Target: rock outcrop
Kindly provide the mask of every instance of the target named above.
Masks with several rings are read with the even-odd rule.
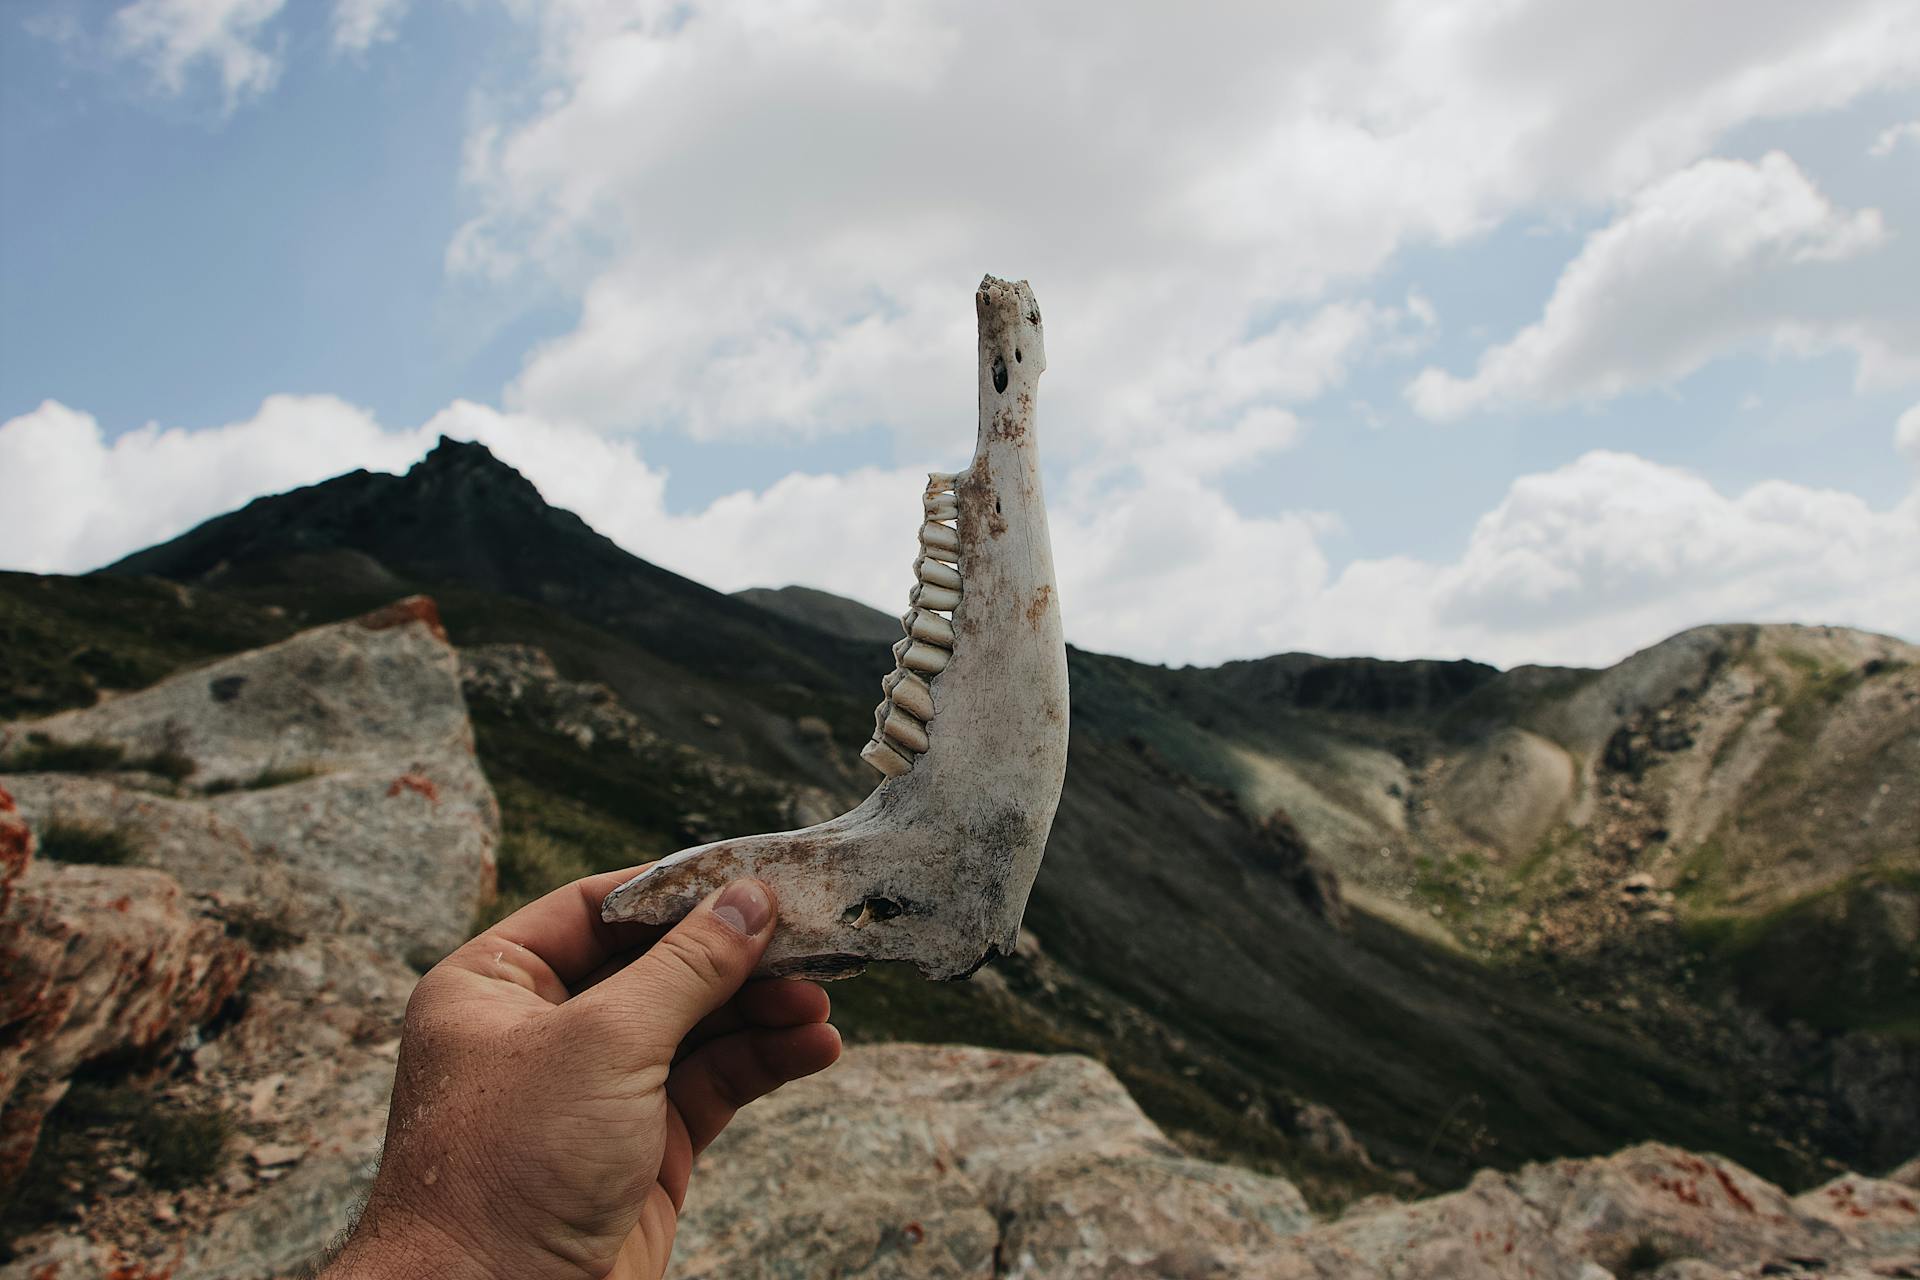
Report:
[[[705,1156],[677,1245],[674,1274],[682,1279],[759,1276],[1040,1277],[1245,1274],[1313,1219],[1298,1191],[1287,1181],[1183,1157],[1105,1069],[1086,1058],[999,1053],[975,1048],[891,1045],[853,1048],[834,1069],[744,1110]]]
[[[102,1060],[158,1063],[146,1076],[167,1102],[222,1116],[235,1135],[212,1181],[174,1193],[145,1185],[82,1208],[81,1225],[20,1240],[3,1276],[184,1275],[220,1280],[298,1274],[344,1226],[377,1154],[402,1017],[417,969],[463,939],[491,888],[498,819],[492,793],[475,759],[456,659],[430,601],[420,598],[196,669],[92,707],[0,729],[0,757],[43,761],[78,743],[110,767],[90,773],[10,773],[0,794],[0,883],[12,892],[0,917],[1,1177],[26,1165],[39,1124],[76,1069]],[[127,866],[67,863],[76,830]],[[245,1003],[214,1027],[209,1023],[245,978]],[[56,835],[32,862],[33,830]],[[130,765],[162,760],[173,780]]]
[[[1606,1158],[1538,1163],[1514,1173],[1484,1172],[1459,1192],[1405,1204],[1381,1197],[1356,1204],[1334,1222],[1317,1222],[1290,1181],[1186,1158],[1170,1144],[1105,1069],[1085,1058],[998,1053],[970,1048],[894,1045],[856,1048],[824,1076],[796,1084],[742,1112],[704,1157],[676,1247],[674,1276],[752,1279],[814,1276],[1000,1280],[1223,1277],[1280,1280],[1600,1280],[1627,1274],[1694,1280],[1774,1276],[1920,1276],[1920,1213],[1911,1187],[1852,1175],[1796,1199],[1730,1161],[1649,1143]]]
[[[0,1191],[25,1170],[45,1115],[65,1092],[71,1072],[84,1062],[109,1055],[144,1052],[169,1044],[219,1011],[249,970],[250,954],[217,923],[190,910],[178,885],[162,873],[136,869],[34,864],[15,882],[12,902],[0,919]]]
[[[471,915],[490,889],[498,816],[491,791],[474,757],[472,734],[459,684],[459,663],[430,601],[417,596],[349,623],[310,630],[284,642],[180,673],[146,690],[0,730],[0,760],[21,743],[109,744],[134,761],[166,757],[191,770],[172,796],[155,797],[137,775],[103,779],[51,774],[16,775],[10,785],[30,821],[47,822],[75,812],[124,835],[147,863],[164,868],[198,891],[245,897],[273,911],[296,905],[304,925],[372,937],[396,947],[450,948],[464,938]]]
[[[129,1050],[164,1056],[159,1088],[175,1100],[224,1114],[237,1134],[212,1182],[175,1192],[140,1184],[79,1209],[80,1218],[19,1241],[0,1279],[68,1280],[108,1273],[244,1280],[301,1274],[347,1222],[374,1164],[413,966],[463,936],[490,880],[494,803],[473,757],[456,659],[423,601],[192,671],[88,709],[0,730],[0,752],[24,742],[102,744],[129,760],[191,763],[183,782],[140,770],[9,774],[0,796],[0,950],[6,1000],[4,1157],[24,1163],[34,1129],[74,1068]],[[703,1159],[676,1250],[675,1276],[696,1277],[1240,1277],[1297,1280],[1658,1277],[1668,1280],[1920,1276],[1919,1174],[1906,1167],[1883,1181],[1851,1174],[1795,1198],[1730,1161],[1649,1143],[1603,1159],[1555,1161],[1478,1175],[1464,1190],[1408,1204],[1374,1197],[1332,1220],[1317,1218],[1289,1180],[1188,1157],[1146,1118],[1114,1077],[1090,1059],[947,1047],[856,1046],[835,1069],[746,1109]],[[647,753],[660,744],[595,686],[565,682],[533,652],[501,649],[468,666],[468,688],[504,714],[535,716],[597,746]],[[107,867],[33,860],[34,835],[64,824],[106,833],[140,865]],[[1271,822],[1245,868],[1310,896],[1291,830]],[[1323,1152],[1352,1145],[1337,1116],[1303,1112],[1298,1125]],[[231,995],[245,978],[245,1009],[209,1024]]]

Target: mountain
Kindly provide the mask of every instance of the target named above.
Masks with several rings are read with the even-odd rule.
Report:
[[[890,645],[899,637],[901,630],[898,618],[857,602],[825,591],[797,585],[779,588],[750,588],[732,593],[735,598],[835,635],[857,641]]]
[[[546,504],[533,485],[478,444],[443,439],[403,477],[358,471],[290,493],[262,498],[161,545],[132,555],[103,570],[116,575],[148,575],[201,585],[242,589],[287,586],[390,594],[401,579],[514,597],[579,617],[693,670],[742,682],[864,685],[872,662],[862,650],[812,627],[792,624],[630,555],[572,514]]]
[[[1835,1157],[1874,1168],[1920,1145],[1914,937],[1920,666],[1913,645],[1836,629],[1724,627],[1683,634],[1604,672],[1287,655],[1215,668],[1170,669],[1072,650],[1073,723],[1067,790],[1027,920],[1035,938],[982,982],[942,988],[886,968],[835,989],[840,1016],[854,1034],[1089,1052],[1109,1063],[1155,1118],[1188,1146],[1359,1191],[1381,1184],[1373,1162],[1445,1186],[1480,1165],[1595,1151],[1646,1137],[1720,1150],[1788,1183],[1806,1183]],[[719,836],[820,817],[854,803],[873,783],[856,757],[889,655],[839,634],[818,597],[778,593],[780,610],[720,594],[630,556],[476,446],[444,442],[404,477],[357,473],[257,502],[82,580],[0,576],[0,640],[31,689],[0,689],[16,705],[45,711],[155,678],[165,665],[244,647],[422,590],[436,597],[454,642],[504,677],[468,688],[480,756],[503,806],[502,886],[510,902],[555,880]],[[1316,1155],[1312,1107],[1332,1107],[1372,1155],[1368,1165]]]

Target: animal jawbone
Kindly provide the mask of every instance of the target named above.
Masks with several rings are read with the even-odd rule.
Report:
[[[908,607],[863,758],[883,775],[875,790],[851,812],[804,830],[739,837],[685,850],[654,864],[607,896],[601,914],[609,921],[675,922],[715,888],[744,875],[770,883],[780,902],[779,922],[760,972],[825,979],[852,976],[874,960],[909,960],[934,979],[967,977],[993,955],[1011,953],[1058,803],[1065,774],[1069,709],[1066,658],[1037,454],[1033,404],[1045,359],[1040,315],[1028,285],[985,278],[974,296],[979,323],[979,425],[973,462],[961,473],[931,475],[925,491]]]

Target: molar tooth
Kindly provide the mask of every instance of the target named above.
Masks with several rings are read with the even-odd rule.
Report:
[[[931,494],[923,497],[923,510],[928,520],[949,521],[958,519],[957,496],[950,494]]]
[[[915,639],[942,646],[950,649],[954,647],[954,632],[950,622],[932,613],[916,608],[904,615],[902,621],[908,635]]]
[[[902,668],[935,676],[945,670],[951,659],[951,653],[944,649],[918,641],[909,641],[910,647],[900,660]]]
[[[915,585],[910,594],[910,604],[923,609],[940,610],[950,612],[958,607],[961,597],[957,590],[920,583]]]
[[[930,521],[923,525],[920,531],[920,543],[927,555],[948,561],[957,561],[960,550],[960,542],[957,530],[946,525]]]
[[[929,748],[929,741],[925,725],[898,707],[893,707],[883,726],[884,735],[899,746],[915,753],[923,753]]]
[[[876,738],[868,743],[861,752],[861,758],[888,777],[896,777],[908,773],[912,768],[912,761],[886,741]]]
[[[961,477],[959,474],[947,473],[930,473],[925,493],[931,495],[955,490]]]
[[[910,672],[896,671],[886,682],[889,696],[894,705],[910,713],[923,722],[931,722],[936,715],[930,687],[922,678]]]
[[[892,652],[896,659],[896,663],[900,662],[913,644],[912,638],[903,636],[901,640],[895,642],[892,648]]]
[[[916,566],[916,575],[922,583],[957,590],[962,586],[961,576],[953,567],[930,558],[922,558]]]

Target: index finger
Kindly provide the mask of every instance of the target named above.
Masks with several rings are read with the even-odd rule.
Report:
[[[525,949],[547,966],[560,982],[571,988],[614,957],[651,943],[666,931],[662,927],[626,922],[607,923],[601,917],[601,903],[607,894],[648,866],[652,862],[582,878],[550,892],[483,931],[468,947],[473,947],[491,939],[509,942]]]

